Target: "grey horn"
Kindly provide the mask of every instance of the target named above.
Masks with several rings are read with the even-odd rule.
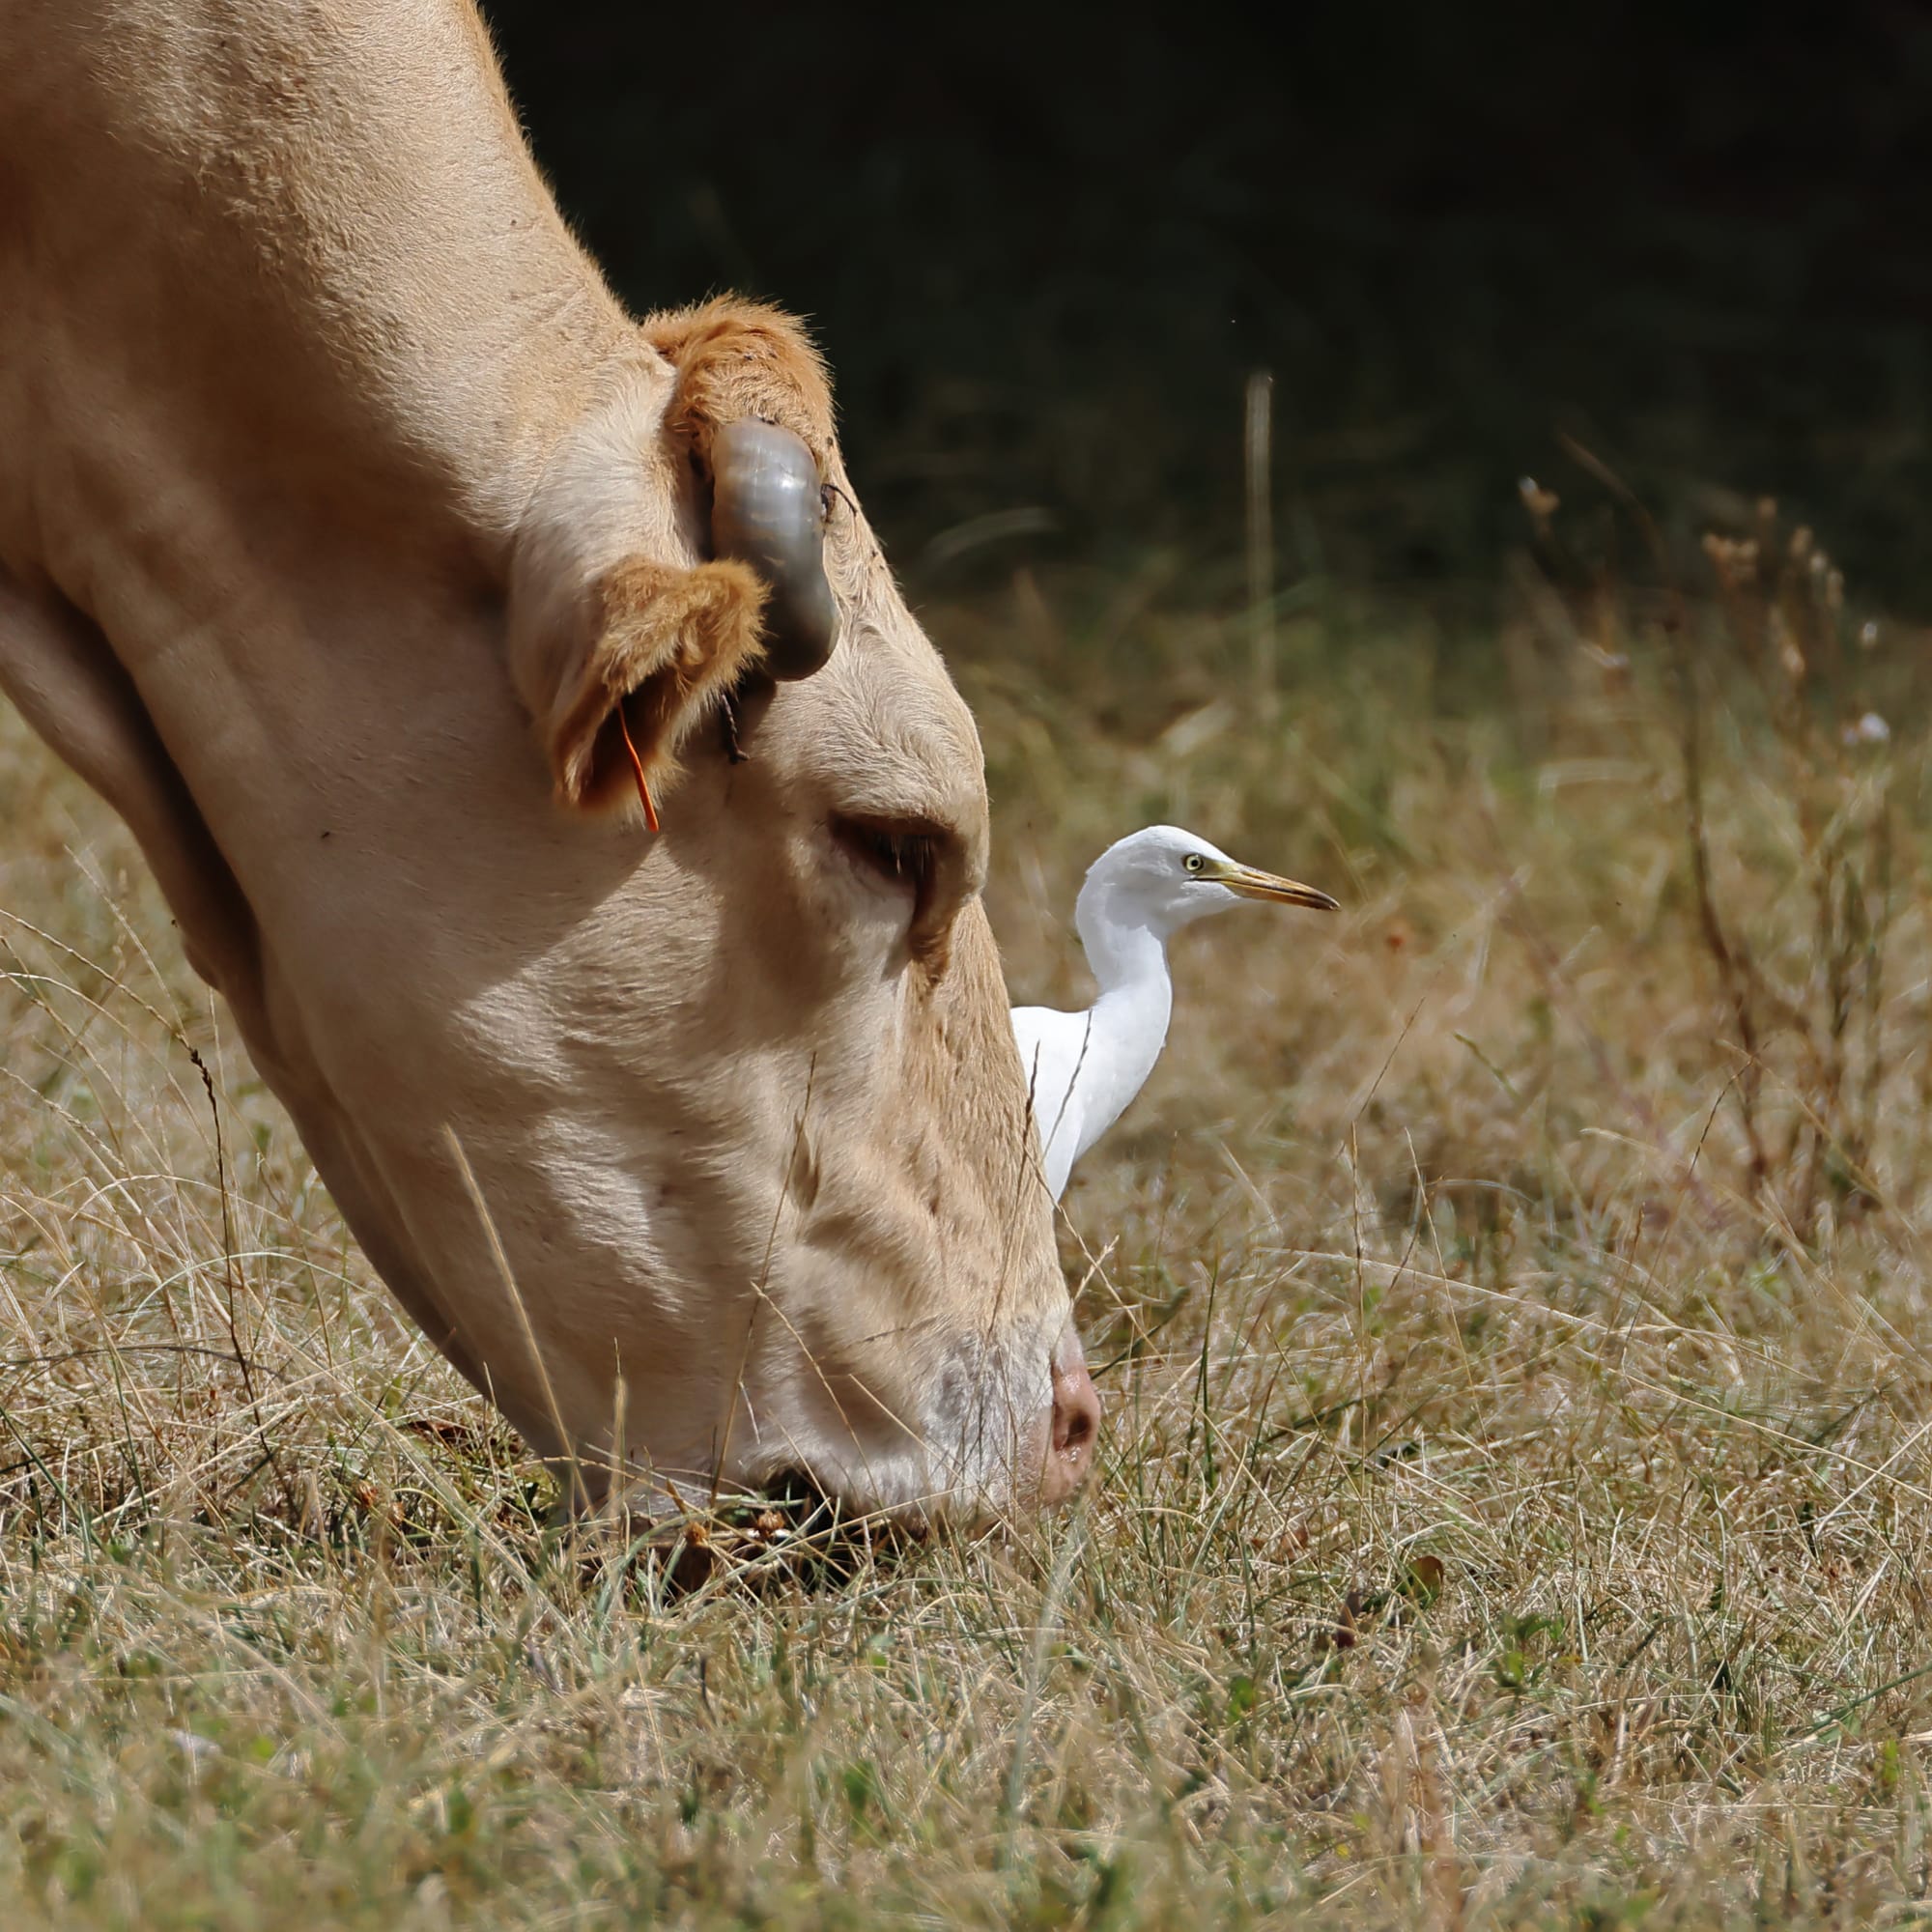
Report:
[[[718,429],[712,439],[713,503],[711,530],[714,554],[751,563],[770,588],[766,613],[766,668],[775,678],[794,681],[813,674],[827,663],[837,642],[838,614],[822,561],[825,514],[821,477],[810,449],[796,434],[754,418],[744,418]]]

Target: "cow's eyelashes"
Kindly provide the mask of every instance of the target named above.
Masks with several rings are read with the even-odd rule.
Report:
[[[857,863],[891,885],[912,887],[916,896],[922,895],[933,873],[941,834],[928,828],[836,813],[830,821],[833,838]]]

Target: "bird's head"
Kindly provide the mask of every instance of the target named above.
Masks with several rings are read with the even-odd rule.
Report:
[[[1142,924],[1162,939],[1199,919],[1246,901],[1336,910],[1338,902],[1330,895],[1311,886],[1240,864],[1200,836],[1173,826],[1152,826],[1116,842],[1091,867],[1080,898],[1114,925]]]

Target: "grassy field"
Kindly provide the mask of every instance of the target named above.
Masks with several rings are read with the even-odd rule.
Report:
[[[996,803],[995,915],[1016,998],[1083,998],[1068,914],[1081,868],[1115,835],[1167,817],[1344,897],[1338,919],[1239,913],[1183,937],[1176,1031],[1156,1080],[1068,1194],[1064,1249],[1110,1414],[1099,1481],[1055,1520],[674,1593],[611,1535],[550,1528],[551,1487],[518,1443],[393,1313],[225,1025],[188,977],[128,838],[10,715],[0,728],[0,1926],[165,1927],[713,1924],[1670,1926],[1903,1922],[1932,1915],[1932,1662],[1922,1584],[1932,1522],[1928,1091],[1927,751],[1909,689],[1924,641],[1848,611],[1801,533],[1746,519],[1679,603],[1661,583],[1617,588],[1556,539],[1475,676],[1426,621],[1324,598],[1284,605],[1266,680],[1243,616],[1176,559],[1123,581],[1017,579],[994,603],[928,612],[982,721]]]

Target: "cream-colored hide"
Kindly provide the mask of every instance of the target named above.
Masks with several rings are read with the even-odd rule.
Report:
[[[895,589],[840,469],[816,358],[783,317],[737,303],[633,324],[566,232],[529,161],[468,0],[0,0],[0,683],[45,739],[128,819],[167,894],[194,965],[220,990],[376,1267],[439,1347],[547,1454],[657,1498],[799,1467],[857,1507],[970,1514],[1058,1499],[1083,1475],[1097,1416],[1055,1258],[999,966],[979,899],[988,830],[973,721]],[[710,438],[749,414],[794,431],[825,473],[838,643],[823,670],[778,686],[758,675],[766,586],[746,563],[710,559]],[[614,707],[621,701],[665,829],[645,831]],[[741,678],[740,763],[728,757],[716,701]],[[526,1332],[469,1184],[472,1176],[527,1319]]]

